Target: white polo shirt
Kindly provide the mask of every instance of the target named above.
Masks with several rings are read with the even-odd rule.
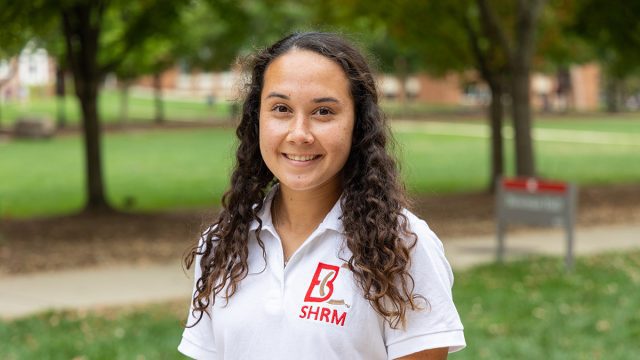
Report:
[[[210,310],[211,318],[206,313],[195,327],[185,329],[178,350],[187,356],[197,359],[392,359],[430,348],[449,347],[450,353],[466,347],[461,321],[452,300],[453,273],[444,255],[442,243],[423,221],[406,210],[411,230],[417,234],[418,242],[412,253],[412,265],[410,272],[415,282],[415,293],[423,295],[430,305],[419,311],[406,311],[407,325],[404,330],[391,328],[364,297],[345,263],[352,255],[344,243],[340,201],[336,203],[323,221],[291,257],[286,267],[283,267],[283,251],[280,239],[273,226],[270,210],[274,191],[270,191],[260,215],[263,225],[260,235],[266,249],[266,263],[253,231],[249,232],[248,276],[240,282],[236,292],[227,302],[219,296]],[[195,279],[200,278],[199,257],[195,262]],[[187,324],[193,324],[196,318],[190,312]],[[250,228],[256,230],[259,225],[255,221]]]

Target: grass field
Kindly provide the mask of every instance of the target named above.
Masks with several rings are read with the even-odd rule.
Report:
[[[573,116],[568,116],[560,118],[550,118],[544,117],[536,120],[536,124],[541,128],[592,131],[604,132],[625,133],[640,134],[640,113],[621,115],[614,117],[603,115],[598,115],[585,117]]]
[[[455,274],[454,298],[465,327],[467,349],[451,355],[451,359],[633,359],[640,351],[640,291],[640,251],[621,254],[610,254],[578,259],[574,273],[565,273],[562,260],[558,258],[534,258],[505,265],[487,265]],[[186,316],[187,300],[183,302],[132,309],[117,309],[95,313],[61,312],[44,314],[12,322],[0,322],[0,359],[182,359],[175,349],[182,333],[181,324]]]
[[[469,348],[454,359],[632,359],[640,350],[640,313],[637,308],[640,303],[640,251],[625,254],[609,255],[580,259],[573,274],[564,274],[562,260],[545,258],[532,261],[524,261],[506,266],[492,265],[457,274],[454,296],[465,325]]]
[[[104,165],[107,195],[113,205],[133,211],[152,211],[160,209],[203,207],[216,204],[225,189],[233,157],[234,135],[232,129],[183,129],[170,131],[134,131],[106,134],[103,145]],[[0,142],[0,217],[23,217],[73,212],[81,207],[84,201],[83,147],[79,136],[64,136],[45,141],[22,141]],[[489,151],[486,127],[480,123],[474,124],[471,132],[467,131],[469,124],[448,123],[435,128],[418,128],[394,127],[398,143],[397,149],[404,177],[410,192],[421,194],[481,190],[487,185],[489,168]],[[608,136],[622,136],[629,141],[619,144],[614,142],[590,143],[590,138],[566,141],[566,131],[551,140],[537,140],[535,146],[539,175],[575,182],[581,185],[640,182],[640,121],[629,119],[616,121],[620,127],[625,126],[626,132],[607,133]],[[506,141],[508,173],[513,173],[513,142]],[[601,128],[606,119],[590,121],[594,129]],[[575,126],[580,122],[571,121],[566,127]],[[543,123],[539,128],[551,132]],[[594,130],[588,130],[587,134],[593,136]],[[569,133],[580,134],[579,130]]]

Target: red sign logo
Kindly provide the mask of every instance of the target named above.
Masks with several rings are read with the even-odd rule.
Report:
[[[304,302],[323,302],[331,298],[334,288],[333,283],[338,276],[339,268],[338,266],[331,265],[319,262],[305,297]]]
[[[308,289],[305,296],[304,301],[318,303],[324,302],[333,306],[340,306],[351,307],[342,299],[331,299],[334,289],[334,283],[339,273],[340,267],[319,262]],[[347,312],[332,308],[316,305],[302,305],[300,310],[299,317],[303,319],[329,323],[341,326],[345,326]]]

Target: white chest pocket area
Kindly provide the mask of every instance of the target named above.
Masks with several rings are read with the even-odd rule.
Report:
[[[312,276],[308,278],[308,286],[305,293],[300,312],[298,317],[305,320],[310,320],[337,325],[343,327],[348,321],[348,315],[352,308],[354,296],[352,274],[345,264],[341,266],[322,262],[319,262]]]

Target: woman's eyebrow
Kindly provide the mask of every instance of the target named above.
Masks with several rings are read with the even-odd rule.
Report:
[[[274,92],[272,92],[265,98],[267,99],[272,97],[281,98],[287,100],[291,99],[286,95]]]
[[[323,97],[321,98],[317,98],[313,99],[313,102],[318,103],[327,102],[331,102],[340,103],[340,101],[335,98],[331,97]]]
[[[333,97],[323,97],[319,98],[314,98],[313,101],[315,103],[332,102],[336,103],[340,103],[341,102],[337,99]],[[279,98],[287,100],[290,100],[290,97],[286,95],[280,93],[274,92],[272,92],[267,95],[265,99],[272,98],[272,97]]]

